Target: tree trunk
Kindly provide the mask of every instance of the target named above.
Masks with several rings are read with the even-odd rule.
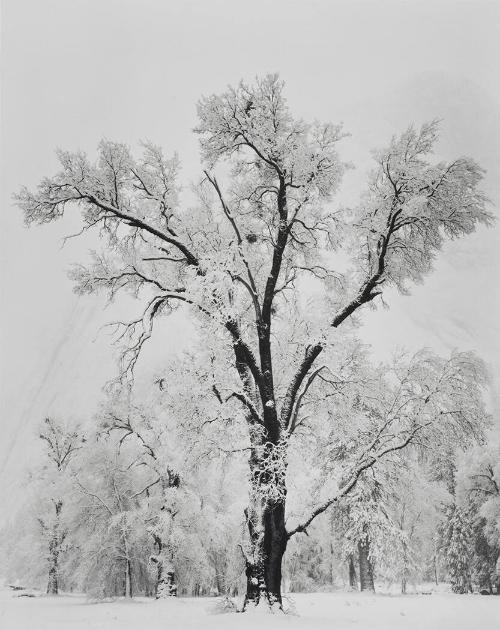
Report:
[[[249,561],[246,562],[246,568],[247,586],[244,607],[244,610],[250,602],[257,606],[263,598],[272,606],[276,604],[280,607],[282,606],[281,584],[282,580],[282,563],[283,557],[286,547],[286,535],[284,531],[277,530],[274,524],[270,525],[266,535],[267,540],[264,546],[266,550],[261,562],[256,563]],[[272,514],[268,520],[274,520]]]
[[[245,569],[246,579],[246,593],[243,608],[245,610],[248,604],[258,605],[262,597],[265,597],[266,587],[265,588],[264,574],[262,565],[257,564],[251,561],[247,560]]]
[[[360,591],[375,591],[372,565],[369,556],[369,541],[367,537],[358,542],[359,565],[360,583]]]
[[[59,555],[60,539],[57,524],[55,525],[52,537],[49,543],[49,558],[50,562],[47,589],[47,594],[54,595],[58,594],[59,579],[58,578],[58,565]]]
[[[250,553],[245,555],[246,593],[243,606],[244,611],[248,604],[258,605],[262,597],[266,597],[266,589],[264,575],[263,551],[262,546],[263,538],[262,533],[263,529],[263,525],[261,516],[262,512],[262,507],[256,497],[252,497],[252,506],[244,511],[249,535],[250,549]]]
[[[259,520],[259,511],[254,509],[250,517],[248,511],[245,512],[250,536],[251,554],[245,557],[246,567],[247,587],[243,610],[250,604],[258,605],[264,597],[270,606],[278,605],[281,609],[282,603],[281,589],[282,575],[282,562],[287,543],[287,536],[284,517],[285,511],[285,505],[284,500],[272,501],[268,500],[266,505],[260,512],[261,516]]]
[[[407,591],[407,585],[408,579],[410,572],[408,567],[409,563],[408,557],[409,557],[408,549],[406,543],[403,543],[403,569],[401,583],[401,593],[404,595]]]
[[[353,554],[349,554],[349,585],[352,590],[357,590],[358,588],[357,578],[356,573]]]
[[[47,587],[47,594],[54,595],[58,595],[58,575],[57,558],[55,558],[52,565],[49,570],[48,582]]]
[[[166,556],[161,539],[157,536],[155,536],[155,541],[158,547],[158,554],[150,557],[150,562],[156,564],[156,576],[155,595],[156,599],[160,599],[177,595],[177,586],[175,582],[175,573],[173,565]]]
[[[177,586],[175,582],[175,573],[173,568],[169,563],[165,564],[163,560],[158,561],[158,567],[156,591],[156,599],[161,599],[174,596],[177,596]]]
[[[264,542],[263,546],[264,554],[264,577],[268,599],[271,605],[278,604],[281,608],[282,602],[281,590],[282,572],[282,562],[287,543],[287,537],[285,525],[285,502],[282,500],[269,503],[264,512]]]
[[[132,598],[133,597],[132,584],[132,568],[131,563],[129,559],[126,560],[125,575],[125,579],[124,596]]]
[[[224,586],[224,582],[223,575],[221,578],[221,574],[219,570],[218,566],[216,566],[215,575],[215,587],[217,595],[220,596],[226,593],[226,590]]]
[[[264,432],[255,423],[255,418],[250,414],[247,418],[252,448],[250,452],[249,465],[251,477],[251,489],[250,508],[246,512],[250,540],[251,554],[246,556],[247,591],[243,609],[251,602],[258,605],[264,595],[269,605],[282,608],[281,584],[282,578],[282,562],[288,540],[285,525],[286,475],[286,442],[282,444],[282,429],[276,410],[273,383],[269,325],[259,328],[259,348],[262,366],[265,393],[259,402],[257,392],[249,376],[244,360],[241,366],[237,353],[237,367],[249,397],[262,405]]]
[[[54,501],[55,513],[55,521],[49,541],[49,558],[50,564],[49,569],[47,589],[47,594],[56,595],[58,594],[59,581],[59,566],[58,568],[60,550],[66,534],[60,532],[60,518],[63,502],[59,500],[60,501]]]

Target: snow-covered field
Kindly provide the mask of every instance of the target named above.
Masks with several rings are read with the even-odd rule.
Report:
[[[470,630],[476,627],[492,630],[500,627],[500,597],[491,596],[442,594],[395,596],[346,593],[294,594],[293,601],[297,613],[284,615],[258,611],[237,615],[233,613],[214,614],[217,599],[182,598],[159,601],[140,599],[129,601],[121,600],[105,603],[92,603],[80,596],[19,598],[4,589],[0,593],[0,630],[78,630],[82,629],[123,630],[189,630],[199,628],[206,630],[238,627],[265,630],[288,628],[342,630],[348,629],[365,630]]]

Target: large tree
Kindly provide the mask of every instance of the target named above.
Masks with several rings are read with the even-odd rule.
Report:
[[[160,148],[146,143],[142,158],[134,158],[126,145],[101,141],[95,163],[82,153],[59,152],[62,171],[43,180],[35,193],[24,189],[16,196],[28,224],[52,222],[69,210],[80,208],[84,231],[96,227],[104,245],[91,265],[74,270],[77,290],[83,293],[104,289],[113,297],[120,290],[131,290],[145,305],[138,318],[123,324],[122,339],[127,342],[121,365],[122,377],[130,377],[145,342],[151,337],[156,320],[180,305],[189,306],[207,337],[217,338],[232,355],[232,369],[226,370],[224,398],[216,386],[215,397],[239,402],[245,415],[250,443],[250,501],[246,513],[251,547],[247,555],[248,599],[258,600],[263,591],[270,600],[281,602],[281,564],[288,540],[352,488],[361,474],[382,457],[403,447],[429,425],[427,393],[422,392],[402,433],[386,430],[395,420],[382,420],[372,439],[332,495],[319,502],[296,526],[287,529],[285,522],[287,455],[289,444],[302,419],[304,406],[319,387],[334,385],[341,326],[349,326],[350,317],[382,294],[383,288],[393,286],[405,293],[411,283],[423,281],[445,240],[463,236],[492,219],[479,188],[483,170],[470,158],[434,163],[428,160],[437,136],[437,123],[426,124],[419,130],[411,127],[375,155],[375,166],[358,207],[350,211],[334,211],[330,203],[346,167],[338,157],[337,145],[344,135],[340,126],[306,122],[292,116],[283,94],[283,83],[273,74],[250,85],[242,83],[222,94],[200,99],[198,128],[204,172],[196,207],[184,207],[179,203],[178,158],[166,159]],[[334,255],[341,250],[350,258],[345,272],[333,267],[346,257]],[[336,422],[335,408],[327,415]]]

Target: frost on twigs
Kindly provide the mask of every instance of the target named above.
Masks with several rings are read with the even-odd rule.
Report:
[[[287,452],[288,446],[287,439],[283,439],[279,444],[275,445],[269,442],[264,443],[262,446],[256,447],[258,464],[252,471],[252,483],[254,495],[260,497],[266,501],[283,501],[286,495],[286,487],[285,483],[287,466]]]
[[[488,198],[477,188],[485,173],[473,159],[464,157],[448,162],[430,163],[429,157],[438,137],[438,121],[425,124],[418,130],[411,126],[399,137],[394,137],[387,149],[373,152],[377,165],[370,178],[369,186],[360,205],[354,212],[352,223],[354,240],[366,242],[364,248],[358,248],[357,258],[360,272],[373,282],[373,291],[384,283],[395,285],[402,293],[408,293],[409,283],[421,283],[429,271],[446,238],[454,239],[473,232],[479,224],[490,224],[494,217],[486,208]]]
[[[196,491],[211,483],[209,472],[202,481],[198,472],[218,470],[216,463],[237,461],[238,473],[220,479],[223,491],[230,483],[243,504],[242,479],[249,481],[249,502],[246,512],[245,564],[259,588],[248,579],[249,600],[258,601],[260,588],[279,605],[281,564],[289,539],[306,531],[318,516],[359,490],[358,500],[347,506],[353,516],[373,521],[371,530],[351,530],[367,544],[370,536],[396,535],[379,513],[384,496],[366,481],[381,467],[403,465],[402,453],[424,452],[482,439],[487,421],[481,394],[486,384],[484,367],[474,355],[458,352],[445,359],[427,351],[375,366],[352,330],[366,306],[380,303],[386,285],[405,293],[428,274],[445,241],[463,236],[493,220],[480,187],[483,171],[471,158],[463,157],[444,163],[430,159],[437,137],[437,122],[411,127],[374,155],[375,166],[364,195],[354,209],[338,208],[333,198],[347,166],[336,152],[344,133],[339,125],[295,119],[286,100],[283,82],[274,74],[199,100],[197,128],[203,165],[193,205],[187,208],[180,194],[178,157],[166,158],[159,148],[147,142],[138,157],[124,144],[102,141],[93,160],[81,153],[59,152],[60,171],[32,192],[23,188],[16,198],[28,224],[51,222],[67,211],[80,211],[82,231],[95,229],[103,245],[86,266],[75,267],[71,275],[80,294],[104,292],[110,300],[128,291],[138,302],[137,313],[111,325],[121,349],[120,380],[129,386],[144,348],[156,335],[162,319],[180,308],[200,332],[182,358],[159,372],[157,382],[162,409],[172,417],[169,430],[151,444],[148,422],[125,414],[118,421],[123,440],[133,437],[141,446],[141,466],[155,474],[131,492],[117,488],[122,505],[161,492],[150,502],[146,534],[154,538],[156,556],[166,552],[175,567],[203,545],[187,524],[194,521]],[[114,531],[132,534],[136,510],[118,509],[105,485],[101,502],[93,497],[92,507]],[[180,438],[188,477],[197,481],[183,486],[182,459],[166,448],[174,464],[171,479],[149,450]],[[213,536],[207,546],[220,566],[221,540],[238,548],[232,537],[223,538],[216,507],[204,527]],[[208,559],[189,570],[206,580]],[[98,469],[120,475],[103,454]],[[225,589],[219,568],[214,578],[219,593]],[[409,540],[402,535],[396,540],[403,548]]]

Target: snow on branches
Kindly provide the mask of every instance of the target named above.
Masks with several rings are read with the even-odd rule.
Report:
[[[194,206],[186,209],[180,194],[178,157],[166,158],[159,147],[145,143],[141,157],[135,157],[126,145],[107,141],[100,142],[94,162],[82,153],[58,152],[62,170],[53,177],[43,179],[35,193],[23,188],[16,198],[28,224],[47,223],[79,208],[83,230],[96,229],[103,246],[88,266],[77,266],[72,273],[78,293],[106,292],[111,300],[125,290],[137,298],[139,313],[127,321],[116,322],[116,334],[123,347],[120,375],[130,382],[144,346],[153,336],[157,320],[181,305],[206,337],[193,352],[194,369],[178,370],[177,390],[184,409],[165,391],[168,403],[192,430],[199,419],[197,453],[206,457],[209,445],[248,456],[250,487],[248,536],[258,548],[245,556],[261,559],[247,566],[247,575],[264,585],[269,601],[281,602],[281,561],[290,536],[305,531],[315,518],[353,490],[366,471],[407,448],[430,448],[447,440],[466,443],[482,437],[485,419],[481,392],[487,381],[482,363],[471,354],[456,353],[446,360],[424,351],[390,366],[371,367],[352,334],[351,318],[382,294],[384,286],[392,285],[403,292],[427,275],[445,240],[461,237],[492,221],[480,186],[484,171],[468,156],[434,164],[429,158],[437,138],[437,122],[425,123],[419,131],[412,127],[374,154],[375,168],[358,206],[350,211],[336,210],[332,202],[346,168],[336,149],[345,135],[339,125],[295,119],[284,95],[284,84],[275,74],[199,100],[197,128],[203,169]],[[293,462],[299,453],[314,453],[314,482],[307,495],[308,510],[294,527],[285,523],[285,511]],[[335,268],[331,250],[342,250],[345,268]],[[251,597],[261,597],[248,578]]]

